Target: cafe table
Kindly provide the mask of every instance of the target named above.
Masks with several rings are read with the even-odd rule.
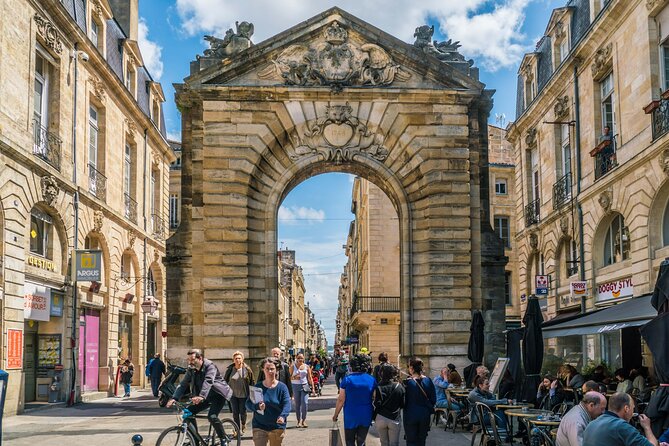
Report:
[[[524,419],[527,426],[528,421],[543,415],[552,415],[552,412],[544,410],[538,409],[531,409],[526,407],[528,406],[521,406],[520,408],[516,408],[508,409],[504,412],[507,417],[512,417],[509,421],[510,431],[509,429],[510,436],[513,436],[512,422],[512,418]],[[500,405],[496,406],[500,408]],[[525,407],[525,410],[522,409]],[[529,432],[529,425],[528,430]]]

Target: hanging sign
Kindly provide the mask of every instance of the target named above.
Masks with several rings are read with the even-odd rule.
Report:
[[[24,284],[24,319],[28,320],[45,321],[50,321],[51,303],[51,288],[27,282]]]
[[[102,251],[100,250],[76,250],[75,255],[76,260],[75,263],[75,281],[101,281]]]
[[[633,288],[632,277],[629,278],[607,282],[597,285],[597,293],[596,300],[600,302],[612,300],[616,300],[628,297],[632,297],[634,292]]]
[[[536,295],[546,295],[548,294],[549,282],[549,276],[547,275],[536,275],[535,278],[536,291]]]

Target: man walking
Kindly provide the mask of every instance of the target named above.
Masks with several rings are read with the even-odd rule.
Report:
[[[568,411],[561,420],[556,439],[556,446],[583,446],[583,433],[588,424],[600,416],[605,411],[607,402],[605,397],[598,392],[592,391],[588,391],[583,397],[580,403]]]
[[[152,390],[154,397],[158,397],[158,391],[162,378],[165,373],[166,369],[165,364],[161,359],[160,353],[156,353],[151,361],[149,365],[149,374],[151,385]]]
[[[271,350],[271,356],[276,359],[280,363],[277,367],[277,380],[284,383],[288,387],[290,396],[292,399],[293,395],[291,381],[291,376],[289,367],[288,363],[283,360],[282,356],[282,352],[280,348],[276,347]],[[265,380],[264,370],[261,368],[259,372],[258,383]]]

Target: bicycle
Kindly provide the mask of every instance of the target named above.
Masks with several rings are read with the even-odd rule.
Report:
[[[177,419],[179,424],[163,431],[156,442],[156,446],[241,446],[241,433],[239,428],[235,422],[229,418],[225,418],[221,419],[224,435],[222,440],[218,435],[210,422],[207,436],[203,437],[199,434],[197,426],[195,422],[195,415],[186,407],[193,402],[190,400],[186,405],[175,401],[174,405],[178,411]]]

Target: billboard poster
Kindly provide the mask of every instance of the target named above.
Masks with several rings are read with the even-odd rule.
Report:
[[[7,369],[22,369],[23,365],[23,330],[19,329],[7,329]]]

